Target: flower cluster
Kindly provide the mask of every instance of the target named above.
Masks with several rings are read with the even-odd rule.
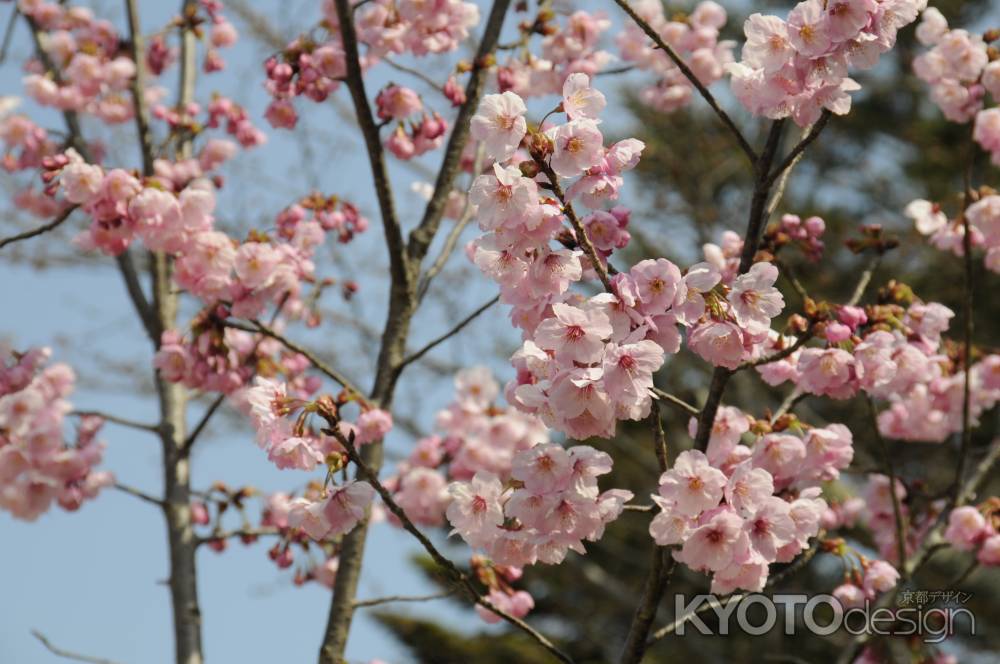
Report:
[[[537,444],[548,442],[548,431],[539,419],[512,408],[505,408],[497,403],[500,386],[486,367],[474,367],[459,371],[454,379],[456,393],[454,401],[437,413],[435,429],[440,433],[419,439],[407,459],[396,466],[395,474],[385,481],[395,500],[414,523],[432,526],[443,525],[449,499],[447,489],[448,480],[469,480],[478,472],[492,473],[504,481],[510,480],[514,455]]]
[[[419,0],[374,0],[358,8],[355,18],[359,40],[368,46],[367,57],[373,61],[390,54],[410,53],[416,56],[444,53],[456,50],[479,22],[480,14],[476,4],[459,0],[434,0],[430,2]],[[323,9],[327,21],[333,25],[338,24],[333,0],[325,0]]]
[[[834,589],[831,594],[838,600],[842,608],[847,609],[863,606],[866,600],[873,600],[880,594],[888,591],[895,587],[899,579],[899,572],[894,566],[883,560],[869,560],[862,558],[860,571],[854,569],[854,574],[850,576],[849,580]]]
[[[977,551],[977,559],[980,564],[987,566],[1000,566],[1000,535],[995,527],[998,507],[998,500],[994,498],[985,502],[982,509],[972,506],[964,506],[956,508],[949,514],[948,525],[943,536],[952,546],[961,551]]]
[[[835,479],[853,458],[852,434],[841,424],[806,429],[803,438],[777,429],[756,439],[752,446],[740,445],[741,438],[750,428],[751,420],[736,408],[722,406],[716,416],[706,451],[688,450],[679,454],[673,466],[660,476],[658,494],[651,496],[660,510],[649,525],[650,534],[660,546],[681,545],[674,557],[691,568],[713,573],[712,593],[727,593],[738,588],[760,592],[767,578],[770,562],[789,562],[817,533],[828,506],[819,496],[818,483]],[[692,418],[690,430],[695,431],[698,423]]]
[[[55,179],[67,202],[78,205],[93,218],[90,229],[77,240],[86,248],[96,248],[113,255],[121,253],[137,238],[150,250],[172,253],[176,258],[176,283],[207,303],[228,302],[233,315],[252,318],[260,314],[269,302],[284,303],[283,312],[294,315],[305,311],[300,296],[304,283],[314,280],[313,252],[324,242],[327,230],[337,231],[344,242],[368,225],[353,206],[313,195],[305,200],[315,214],[308,218],[303,205],[295,206],[279,214],[277,239],[255,232],[241,245],[214,228],[215,187],[207,180],[198,178],[182,184],[160,175],[141,181],[121,168],[108,171],[82,160],[72,149],[59,159],[50,160],[49,179]]]
[[[315,404],[303,398],[315,385],[311,383],[298,381],[288,384],[259,376],[243,396],[260,445],[268,453],[268,457],[278,468],[308,470],[332,460],[343,463],[344,451],[336,437],[312,430],[307,424],[308,415],[318,411]],[[353,436],[357,446],[381,440],[392,429],[392,419],[390,414],[380,409],[365,407],[354,425],[343,420],[337,423],[343,436]],[[294,420],[289,417],[297,412],[298,416]]]
[[[406,160],[419,156],[442,145],[449,125],[441,115],[435,112],[431,115],[423,114],[418,121],[409,123],[409,130],[401,121],[385,141],[384,145],[389,152],[399,159]]]
[[[367,52],[362,57],[362,67],[369,68],[387,55],[408,53],[418,56],[454,51],[479,21],[478,5],[460,0],[436,0],[429,2],[414,0],[376,0],[358,6],[354,12],[358,40],[367,46]],[[326,33],[326,40],[317,40],[314,35],[302,35],[291,41],[278,56],[270,57],[265,64],[267,79],[266,88],[273,100],[266,113],[267,120],[276,128],[294,128],[299,117],[292,101],[296,96],[304,96],[316,102],[322,102],[338,88],[346,73],[346,56],[340,36],[339,23],[334,1],[325,0],[323,4],[323,19],[320,26]],[[439,128],[442,135],[447,126],[436,113],[434,118],[427,118],[408,136],[414,144],[420,136],[425,152],[438,136],[432,129]],[[453,80],[449,79],[450,90],[445,91],[449,98],[457,99],[459,90]],[[389,149],[394,151],[400,147],[390,143]]]
[[[768,385],[777,385],[789,380],[805,393],[840,399],[850,398],[860,391],[887,402],[888,407],[878,415],[879,429],[884,436],[903,440],[941,442],[950,434],[961,429],[964,372],[943,344],[942,336],[955,313],[942,304],[921,302],[906,286],[895,282],[886,292],[887,303],[862,308],[851,306],[834,307],[833,318],[817,326],[817,332],[825,341],[825,347],[803,347],[777,361],[758,366],[757,370]],[[971,413],[974,421],[1000,399],[1000,382],[997,378],[1000,356],[988,354],[971,367],[972,394]],[[779,336],[768,342],[771,349],[787,348],[790,340]]]
[[[971,33],[963,29],[950,29],[944,16],[935,8],[927,8],[917,31],[918,40],[930,49],[913,60],[913,71],[931,87],[931,98],[949,120],[959,123],[974,121],[973,137],[985,151],[990,153],[994,164],[1000,165],[1000,109],[995,104],[1000,101],[1000,61],[991,60],[987,43],[982,35]],[[991,96],[994,106],[984,110],[986,92]]]
[[[774,119],[790,117],[801,127],[817,122],[823,109],[839,115],[847,114],[851,105],[850,93],[861,87],[847,75],[850,69],[870,69],[876,65],[881,55],[894,47],[898,30],[914,21],[925,4],[924,0],[905,0],[889,3],[872,0],[804,0],[791,10],[786,20],[772,15],[752,14],[744,24],[745,41],[740,62],[728,65],[734,95],[751,113]]]
[[[485,550],[493,561],[500,565],[519,567],[535,563],[560,564],[570,549],[584,554],[583,540],[596,541],[602,537],[605,525],[620,516],[624,503],[632,498],[631,492],[615,489],[600,492],[596,478],[611,471],[612,463],[610,456],[589,446],[575,446],[567,449],[555,444],[541,444],[517,453],[513,458],[511,480],[504,484],[494,473],[479,471],[467,482],[453,482],[448,488],[452,498],[445,514],[455,531],[473,548]]]
[[[0,364],[0,507],[19,519],[33,520],[49,509],[53,501],[66,510],[77,510],[84,500],[95,498],[99,490],[114,483],[112,473],[96,471],[92,468],[101,461],[104,445],[95,439],[104,421],[95,415],[80,417],[73,446],[64,442],[64,419],[73,409],[67,398],[74,389],[75,375],[71,368],[63,363],[44,366],[51,354],[50,349],[40,348],[22,354],[3,349],[3,360]]]
[[[967,207],[958,219],[949,219],[940,205],[921,199],[912,201],[905,209],[905,214],[912,219],[918,232],[928,237],[931,244],[940,250],[949,251],[958,256],[964,255],[964,237],[968,220],[970,246],[975,249],[984,249],[986,253],[984,259],[986,267],[993,272],[1000,272],[1000,195],[990,193],[977,200]]]
[[[520,25],[522,43],[526,44],[533,34],[543,35],[540,46],[540,53],[536,55],[527,49],[520,49],[499,66],[497,72],[497,83],[501,92],[510,91],[522,97],[558,94],[568,77],[573,74],[582,74],[592,77],[614,58],[611,54],[599,48],[601,37],[611,26],[611,22],[603,12],[589,13],[583,10],[577,10],[565,17],[563,24],[552,11],[541,9],[533,22],[526,21]]]
[[[825,223],[823,219],[817,216],[812,216],[802,221],[800,216],[793,214],[784,214],[778,222],[769,226],[766,230],[761,242],[761,246],[774,253],[787,246],[793,246],[799,249],[810,262],[818,262],[823,255],[824,245],[822,238],[825,231]]]
[[[720,32],[727,20],[725,8],[710,0],[706,0],[696,5],[689,16],[666,16],[663,3],[658,0],[640,0],[632,4],[633,10],[668,44],[673,47],[701,83],[708,86],[722,78],[726,68],[733,60],[734,41],[719,40]],[[667,54],[656,47],[635,22],[629,20],[617,40],[623,60],[635,63],[636,67],[651,72],[657,76],[657,82],[641,91],[641,99],[647,104],[663,112],[670,112],[690,104],[694,90],[693,85]]]
[[[47,35],[42,44],[45,55],[62,73],[56,77],[50,76],[41,60],[30,61],[24,83],[26,91],[37,103],[62,110],[90,114],[109,124],[125,122],[134,116],[133,105],[128,90],[136,70],[134,62],[123,48],[121,38],[110,21],[96,18],[90,9],[78,6],[65,7],[61,4],[32,0],[20,0],[18,7],[20,12],[31,19]]]

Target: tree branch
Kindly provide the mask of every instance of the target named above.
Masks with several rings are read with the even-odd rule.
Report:
[[[866,401],[874,436],[879,446],[885,468],[886,474],[889,479],[889,492],[891,499],[895,527],[897,560],[896,567],[900,570],[903,580],[907,579],[906,562],[906,524],[903,518],[899,497],[896,492],[897,477],[887,442],[881,434],[878,425],[877,412],[874,402],[871,397],[866,395]]]
[[[123,426],[154,433],[159,433],[159,427],[155,424],[144,423],[100,411],[92,410],[75,410],[70,414],[79,417],[99,417],[106,421]]]
[[[131,486],[118,482],[113,485],[116,490],[118,490],[128,494],[161,508],[164,507],[164,501]]]
[[[358,43],[350,0],[336,0],[335,3],[343,45],[346,55],[346,73],[345,82],[352,98],[359,127],[364,139],[372,173],[389,253],[391,279],[394,284],[408,285],[412,279],[406,260],[405,245],[393,198],[383,147],[367,95],[360,62]]]
[[[659,48],[663,50],[714,111],[724,125],[731,133],[744,153],[751,163],[756,163],[758,156],[741,132],[726,112],[721,107],[708,89],[698,78],[683,59],[671,45],[665,42],[658,32],[636,13],[626,0],[614,0],[622,9]]]
[[[821,114],[819,119],[814,123],[806,135],[793,148],[785,158],[768,176],[768,183],[772,184],[798,161],[806,148],[817,139],[827,124],[831,116],[830,111],[824,109]]]
[[[550,165],[538,159],[536,162],[541,170],[547,177],[551,185],[554,194],[561,204],[563,211],[574,230],[578,244],[582,247],[604,287],[606,291],[613,293],[607,268],[598,255],[596,249],[577,215],[571,203],[567,200],[559,183],[559,178]]]
[[[456,324],[452,329],[431,341],[423,347],[405,358],[400,365],[400,369],[418,360],[424,355],[435,347],[459,333],[465,327],[483,313],[499,301],[499,294],[479,307],[474,311]]]
[[[365,600],[355,600],[353,604],[354,608],[359,608],[376,606],[389,603],[402,602],[421,602],[452,597],[455,593],[454,589],[448,591],[427,595],[411,596],[395,595],[376,598]]]
[[[316,369],[339,384],[352,393],[362,404],[370,405],[369,400],[365,398],[364,393],[347,377],[321,360],[315,353],[296,343],[259,321],[253,320],[248,324],[227,320],[221,322],[224,326],[249,332],[261,334],[274,339],[290,350],[307,358]]]
[[[432,195],[426,206],[423,217],[418,226],[411,231],[406,249],[407,259],[418,263],[424,258],[439,227],[453,184],[461,165],[461,157],[469,137],[471,119],[477,110],[502,26],[511,0],[494,0],[473,63],[473,67],[465,89],[466,101],[462,104],[454,121],[454,127],[448,141]]]
[[[701,413],[698,408],[674,395],[655,387],[651,389],[655,396],[675,406],[681,410],[693,416],[697,416]]]
[[[80,654],[60,648],[51,643],[51,641],[39,631],[32,629],[31,634],[50,652],[58,657],[91,664],[118,664],[112,660]]]
[[[73,205],[57,215],[52,221],[32,229],[6,238],[0,238],[0,249],[10,244],[32,238],[53,230],[57,228],[65,222],[78,207]]]
[[[752,266],[760,241],[760,232],[769,214],[765,214],[771,186],[768,180],[768,173],[779,146],[784,120],[777,120],[772,123],[764,150],[754,164],[755,184],[751,202],[750,211],[738,273],[743,274]],[[695,441],[695,448],[703,451],[707,445],[722,396],[729,379],[734,372],[724,367],[719,366],[714,369],[707,398],[700,415]],[[778,201],[772,200],[771,211]]]
[[[335,422],[329,422],[331,428],[323,429],[325,434],[334,436],[343,447],[351,461],[356,464],[359,476],[371,485],[379,495],[385,505],[399,520],[403,528],[416,538],[438,566],[465,592],[471,601],[496,614],[525,633],[556,658],[568,664],[573,664],[573,660],[553,644],[549,639],[522,620],[511,615],[482,597],[470,578],[448,558],[444,556],[424,534],[416,527],[383,484],[378,479],[376,474],[359,455],[353,441],[353,436],[345,436]]]

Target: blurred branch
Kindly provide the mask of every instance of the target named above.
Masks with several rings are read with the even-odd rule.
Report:
[[[265,536],[272,536],[281,534],[279,529],[272,527],[246,527],[238,529],[217,531],[205,536],[200,536],[196,538],[196,546],[200,546],[211,542],[229,539],[249,537],[254,538]]]
[[[353,604],[355,608],[369,607],[376,606],[388,603],[403,602],[421,602],[446,598],[455,595],[455,590],[446,591],[434,594],[415,596],[407,596],[399,595],[389,596],[364,600],[355,600]]]
[[[827,124],[831,116],[830,110],[823,109],[819,119],[814,123],[807,133],[793,148],[781,163],[768,175],[768,183],[771,184],[780,177],[796,163],[800,159],[803,152],[810,144],[816,140]]]
[[[700,412],[698,408],[674,395],[655,387],[651,389],[656,397],[665,401],[694,416],[698,416]]]
[[[20,241],[26,240],[43,234],[57,228],[66,221],[77,208],[74,204],[59,214],[50,222],[24,232],[5,238],[0,238],[0,249],[10,244]]]
[[[865,399],[875,439],[879,446],[883,459],[886,475],[889,480],[889,492],[891,499],[895,530],[897,562],[896,567],[900,570],[903,580],[907,579],[906,558],[906,524],[903,516],[899,497],[896,492],[897,476],[887,442],[880,432],[879,427],[876,407],[871,397],[866,395]]]
[[[159,429],[158,425],[139,422],[126,418],[96,410],[74,410],[69,414],[79,417],[98,417],[106,421],[123,426],[155,433],[159,433]]]
[[[50,652],[56,656],[71,660],[93,664],[118,664],[112,660],[85,655],[62,649],[52,644],[50,640],[39,631],[32,629],[31,634]]]
[[[467,190],[464,206],[460,217],[450,231],[438,256],[430,266],[418,284],[417,293],[418,300],[422,300],[429,288],[431,282],[444,267],[453,252],[462,233],[470,222],[475,213],[476,209],[471,201]],[[485,146],[481,144],[477,147],[472,170],[472,177],[475,178],[481,172],[485,157]]]
[[[226,320],[221,323],[226,327],[253,333],[259,333],[274,339],[290,350],[306,357],[315,368],[354,394],[364,405],[369,403],[360,389],[356,387],[352,381],[340,372],[326,364],[314,353],[258,321],[254,320],[247,324],[230,320]]]
[[[726,127],[730,131],[740,147],[751,163],[757,163],[758,156],[741,132],[726,112],[718,103],[707,87],[703,84],[673,47],[664,41],[658,32],[643,19],[639,16],[626,0],[614,0],[625,12],[656,45],[659,49],[663,50],[688,80],[698,91]]]
[[[116,489],[159,507],[164,507],[164,501],[131,486],[117,482],[112,486]]]
[[[400,72],[406,73],[417,78],[440,93],[444,95],[444,87],[422,71],[397,62],[386,55],[381,61]]]

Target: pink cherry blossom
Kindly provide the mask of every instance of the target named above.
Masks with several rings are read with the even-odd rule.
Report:
[[[482,142],[488,157],[498,162],[506,161],[513,155],[527,131],[526,121],[524,116],[527,110],[523,100],[516,94],[510,91],[499,94],[484,95],[477,112],[471,119],[471,132],[474,139]]]
[[[695,450],[687,450],[679,454],[672,468],[661,475],[659,482],[659,493],[662,497],[675,503],[674,511],[685,516],[695,516],[718,505],[727,484],[726,476],[719,470],[710,466],[708,460],[702,452]]]

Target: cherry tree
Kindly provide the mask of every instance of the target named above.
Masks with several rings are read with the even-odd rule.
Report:
[[[890,608],[935,554],[950,547],[985,568],[1000,564],[1000,500],[980,495],[1000,455],[1000,444],[973,451],[973,431],[1000,398],[1000,355],[973,344],[973,261],[1000,272],[1000,197],[975,165],[981,157],[1000,165],[1000,32],[951,27],[939,10],[917,0],[807,0],[780,14],[752,13],[740,30],[712,0],[672,16],[658,0],[615,0],[599,11],[495,0],[488,7],[461,0],[325,0],[292,41],[277,45],[258,73],[270,104],[259,118],[226,96],[197,97],[197,77],[226,77],[226,52],[240,37],[223,1],[185,0],[167,25],[142,26],[139,0],[125,0],[122,26],[76,3],[19,0],[16,17],[35,47],[24,67],[22,98],[3,97],[0,131],[15,207],[42,220],[0,243],[40,242],[59,227],[73,227],[72,251],[114,263],[149,342],[159,420],[146,424],[121,413],[73,410],[74,370],[53,358],[48,341],[5,351],[0,370],[0,509],[29,522],[56,508],[73,511],[109,490],[124,491],[160,509],[167,527],[176,662],[204,661],[195,551],[267,541],[266,555],[280,569],[296,568],[294,581],[331,588],[327,628],[316,636],[320,662],[342,662],[358,607],[434,597],[357,598],[370,524],[382,520],[416,538],[457,596],[486,623],[505,621],[558,661],[573,662],[572,648],[530,621],[536,599],[519,584],[525,569],[562,565],[611,531],[625,510],[648,518],[647,550],[629,552],[649,568],[617,661],[635,663],[680,623],[657,624],[675,569],[687,568],[725,603],[768,589],[822,555],[841,559],[845,581],[827,590],[847,608],[868,601]],[[955,312],[877,270],[901,241],[877,224],[862,224],[847,249],[869,259],[846,302],[807,292],[782,259],[792,253],[822,266],[826,222],[782,208],[783,194],[797,166],[828,125],[843,116],[901,30],[914,30],[924,49],[912,66],[946,119],[968,127],[969,167],[951,201],[915,200],[898,213],[965,268],[960,330],[949,330]],[[629,179],[647,147],[638,138],[611,139],[605,124],[616,94],[610,75],[639,73],[641,102],[662,114],[693,106],[717,119],[753,183],[745,214],[689,265],[635,250],[630,232]],[[377,209],[365,210],[346,192],[290,198],[268,214],[271,223],[239,238],[217,222],[220,191],[254,184],[225,178],[220,170],[278,133],[300,131],[303,108],[333,98],[351,104],[345,125],[363,140]],[[316,303],[334,285],[345,303],[369,287],[362,274],[331,279],[324,248],[374,233],[383,237],[390,278],[376,361],[360,384],[316,349],[295,341],[295,330],[328,326]],[[435,430],[408,443],[406,458],[385,464],[386,437],[406,437],[393,401],[403,372],[499,303],[520,341],[507,349],[503,384],[490,369],[463,358],[448,382],[452,401],[433,405]],[[191,452],[224,406],[252,425],[261,457],[288,474],[288,490],[263,496],[231,477],[204,488],[191,485]],[[415,351],[411,329],[433,281],[451,260],[474,264],[493,296]],[[139,429],[160,439],[164,480],[162,496],[147,494],[101,468],[105,423]],[[953,480],[934,500],[912,501],[886,444],[889,440],[955,446]],[[644,427],[656,457],[641,494],[610,484],[616,460],[604,445],[630,421]],[[700,403],[687,401],[656,374],[684,353],[707,369]],[[859,400],[872,423],[808,421],[795,410],[804,399]],[[422,209],[397,207],[395,166],[435,164]],[[787,392],[779,408],[726,402],[727,385],[740,373]],[[857,496],[843,499],[828,491],[852,466],[856,444],[879,450],[883,464],[861,472]],[[842,662],[891,662],[891,638],[857,637],[843,649]],[[86,135],[91,125],[130,133],[140,159],[118,162],[103,140]],[[421,81],[428,95],[400,83],[373,84],[380,69]],[[448,77],[438,81],[420,68],[426,58],[447,59]],[[687,426],[689,439],[667,441],[664,419]],[[876,549],[862,549],[847,533],[858,527],[870,532]],[[933,646],[921,646],[920,661],[950,661]],[[766,126],[760,146],[745,131],[755,122]],[[194,419],[194,396],[209,404]]]

